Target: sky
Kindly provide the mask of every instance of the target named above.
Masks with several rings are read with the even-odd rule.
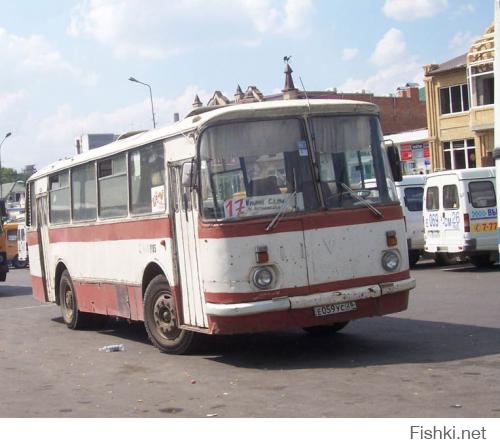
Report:
[[[75,138],[86,133],[120,133],[153,127],[148,87],[127,80],[131,76],[151,85],[157,126],[169,125],[176,111],[182,116],[189,112],[196,93],[205,104],[217,89],[232,99],[238,85],[245,91],[249,85],[256,85],[264,95],[279,92],[284,87],[283,56],[290,56],[296,87],[301,88],[299,76],[307,90],[337,89],[344,92],[368,91],[386,96],[408,82],[422,83],[424,65],[444,62],[465,52],[494,20],[494,0],[133,0],[0,0],[0,142],[7,131],[12,133],[1,148],[1,166],[20,170],[32,163],[38,169],[75,153]]]

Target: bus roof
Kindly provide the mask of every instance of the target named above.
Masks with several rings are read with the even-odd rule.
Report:
[[[58,161],[38,171],[30,177],[30,181],[38,179],[54,172],[100,158],[111,156],[126,150],[178,135],[199,131],[210,124],[232,120],[279,117],[289,115],[355,114],[378,114],[378,106],[372,103],[348,100],[284,100],[255,103],[250,103],[208,108],[201,108],[201,113],[197,113],[197,109],[193,110],[181,121],[159,128],[134,134],[130,136],[81,154],[73,155]]]
[[[426,175],[420,174],[416,174],[418,175],[407,175],[403,176],[402,181],[396,182],[395,181],[396,186],[420,185],[424,185],[426,181]]]
[[[427,175],[428,180],[445,176],[456,176],[459,180],[463,180],[485,178],[496,178],[496,172],[494,167],[482,167],[480,168],[474,168],[455,170],[451,170],[435,172]]]

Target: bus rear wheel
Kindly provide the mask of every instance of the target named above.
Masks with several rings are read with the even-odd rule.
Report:
[[[63,319],[68,328],[76,330],[81,329],[87,326],[89,322],[89,318],[88,314],[81,312],[78,308],[76,293],[69,273],[66,269],[61,276],[59,287],[59,302]]]
[[[338,322],[333,324],[321,326],[304,327],[303,330],[310,334],[312,336],[328,336],[334,334],[338,332],[347,326],[350,321],[346,321],[344,322]]]
[[[191,331],[179,328],[179,321],[174,299],[170,288],[166,278],[162,275],[158,275],[151,281],[146,290],[144,298],[144,321],[146,330],[150,340],[154,346],[164,353],[175,354],[186,354],[193,350],[196,340],[199,335]]]

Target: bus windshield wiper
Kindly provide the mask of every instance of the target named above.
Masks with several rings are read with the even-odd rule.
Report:
[[[340,183],[340,184],[350,195],[353,199],[358,201],[362,204],[369,208],[376,216],[383,218],[385,216],[380,211],[363,198],[357,195],[356,194],[352,189],[345,184],[344,183]]]
[[[277,224],[289,206],[292,199],[295,199],[297,195],[297,191],[295,189],[288,197],[285,201],[281,206],[278,212],[273,219],[268,225],[265,229],[266,232],[271,231]]]

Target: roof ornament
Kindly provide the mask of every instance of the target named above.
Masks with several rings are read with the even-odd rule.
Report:
[[[298,98],[298,91],[295,87],[292,76],[293,71],[289,64],[289,62],[292,56],[286,56],[282,58],[285,63],[285,85],[283,91],[282,89],[283,95],[283,99],[294,99]]]
[[[199,100],[199,96],[196,94],[193,104],[192,103],[193,108],[198,108],[202,106],[203,105],[200,99]]]

